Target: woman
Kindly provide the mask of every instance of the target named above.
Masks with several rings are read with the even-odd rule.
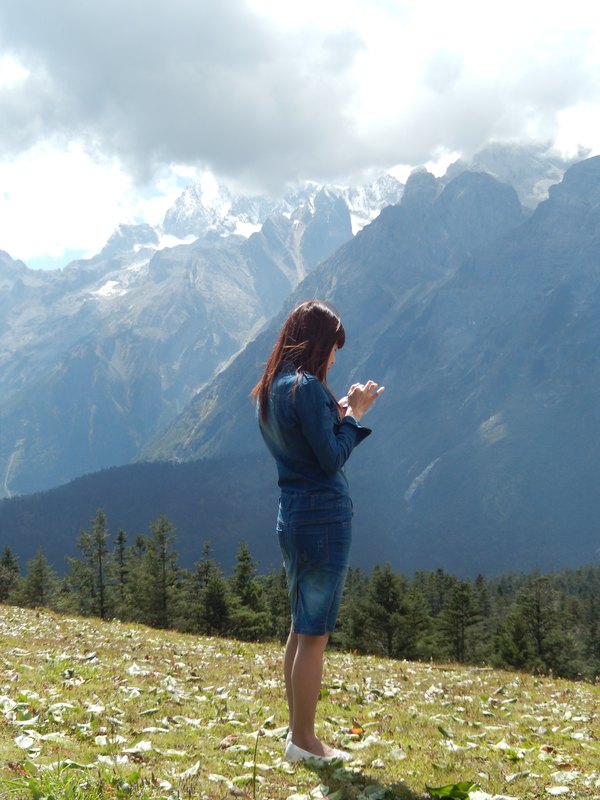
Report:
[[[358,422],[382,391],[373,381],[351,385],[347,397],[339,404],[327,386],[327,373],[335,361],[335,352],[345,344],[345,332],[339,317],[331,307],[322,301],[310,300],[294,309],[285,322],[266,365],[263,376],[252,392],[257,401],[260,429],[266,444],[276,461],[281,492],[277,531],[284,562],[291,606],[292,624],[284,655],[284,672],[289,715],[289,728],[285,756],[290,762],[315,758],[326,762],[336,758],[349,758],[347,753],[328,747],[316,737],[314,727],[317,702],[321,686],[324,649],[335,624],[348,567],[351,532],[352,505],[343,468],[352,451],[371,431]]]

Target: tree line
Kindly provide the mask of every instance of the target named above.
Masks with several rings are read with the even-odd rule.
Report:
[[[346,650],[408,660],[456,661],[594,681],[600,676],[600,566],[595,565],[546,575],[516,573],[493,578],[460,579],[442,570],[417,572],[411,578],[397,573],[388,565],[374,567],[370,573],[351,567],[332,646]],[[289,629],[289,607],[284,569],[261,575],[246,541],[240,543],[232,573],[227,576],[212,557],[210,543],[205,541],[193,570],[178,566],[174,526],[165,515],[150,524],[148,535],[137,535],[132,543],[123,529],[111,538],[103,509],[99,509],[88,530],[80,530],[77,542],[80,558],[68,558],[65,576],[59,576],[40,549],[22,574],[17,556],[6,546],[0,560],[0,602],[29,607],[47,607],[59,612],[134,622],[191,633],[256,641],[272,639],[285,640]]]

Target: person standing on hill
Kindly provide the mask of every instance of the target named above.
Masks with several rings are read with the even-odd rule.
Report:
[[[360,425],[360,420],[384,389],[372,381],[350,386],[347,397],[338,402],[327,385],[327,375],[335,360],[335,353],[345,344],[345,331],[338,315],[331,306],[321,300],[309,300],[296,307],[285,321],[260,380],[253,390],[261,433],[276,462],[281,493],[277,521],[277,533],[285,567],[291,610],[291,628],[284,655],[284,672],[289,719],[285,758],[292,762],[315,758],[326,763],[336,758],[349,759],[349,754],[324,744],[315,734],[315,718],[322,677],[324,649],[335,625],[348,568],[351,539],[352,504],[343,467],[353,450],[372,431]]]

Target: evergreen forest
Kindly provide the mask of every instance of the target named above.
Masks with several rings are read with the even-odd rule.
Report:
[[[548,574],[508,574],[492,578],[461,579],[441,569],[417,572],[411,578],[394,572],[389,565],[375,566],[370,573],[351,567],[338,622],[330,647],[412,661],[455,662],[593,681],[600,677],[600,564]],[[45,607],[61,613],[135,622],[159,628],[250,641],[285,640],[289,629],[289,608],[284,570],[262,574],[246,542],[241,541],[232,573],[226,576],[212,556],[211,545],[205,541],[193,570],[178,566],[175,527],[165,515],[150,524],[148,535],[137,535],[132,542],[121,528],[111,538],[104,511],[99,508],[88,530],[80,530],[77,543],[79,558],[68,557],[65,575],[59,575],[41,549],[22,571],[18,555],[6,546],[0,560],[0,602],[25,607]]]

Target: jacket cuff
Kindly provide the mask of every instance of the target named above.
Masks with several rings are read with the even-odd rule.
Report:
[[[372,433],[372,429],[366,427],[361,425],[355,418],[349,415],[345,415],[342,419],[340,424],[348,424],[355,428],[356,433],[357,437],[357,444],[359,443],[369,435]]]

